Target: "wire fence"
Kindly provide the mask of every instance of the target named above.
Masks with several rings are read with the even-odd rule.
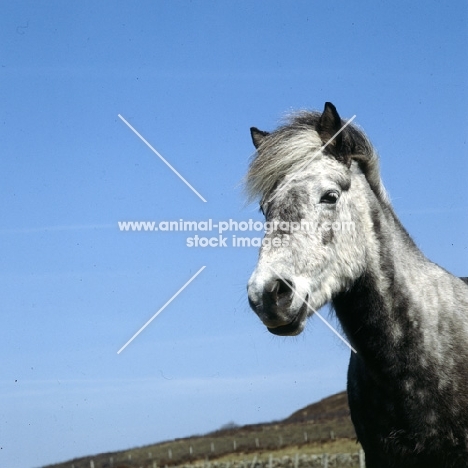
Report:
[[[181,465],[177,468],[365,468],[365,458],[362,449],[358,452],[352,453],[343,453],[303,454],[297,453],[293,456],[284,456],[276,459],[271,453],[266,459],[261,459],[256,456],[238,461],[230,462],[213,462],[207,461]],[[117,464],[114,468],[161,468],[155,460],[140,464]],[[89,460],[89,468],[97,468],[94,460]],[[114,466],[114,462],[111,456],[108,466]],[[73,464],[71,468],[75,468]],[[129,462],[131,463],[131,456]]]

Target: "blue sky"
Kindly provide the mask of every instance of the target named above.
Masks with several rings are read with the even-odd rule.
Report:
[[[118,220],[261,220],[256,206],[245,204],[241,184],[253,149],[249,134],[250,125],[271,131],[288,111],[305,108],[318,109],[331,100],[344,118],[354,115],[381,154],[382,176],[400,218],[427,256],[457,275],[468,275],[467,169],[468,87],[467,7],[464,1],[428,2],[201,1],[4,2],[0,19],[0,139],[3,153],[0,162],[0,277],[1,281],[0,465],[11,468],[34,467],[83,455],[126,448],[213,430],[230,421],[242,424],[283,418],[302,406],[345,388],[349,351],[318,319],[311,319],[304,333],[295,339],[271,336],[249,309],[244,288],[258,256],[255,248],[187,248],[187,233],[118,232]],[[204,204],[123,123],[120,113],[208,200]],[[207,268],[119,355],[116,351],[203,265]]]

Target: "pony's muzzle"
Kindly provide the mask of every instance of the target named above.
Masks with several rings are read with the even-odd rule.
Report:
[[[295,297],[294,282],[285,278],[270,278],[266,281],[262,282],[255,281],[252,277],[248,285],[248,299],[251,307],[266,326],[271,333],[279,335],[298,335],[303,329],[305,320],[307,317],[307,299],[300,303],[299,307],[293,307],[293,302]]]

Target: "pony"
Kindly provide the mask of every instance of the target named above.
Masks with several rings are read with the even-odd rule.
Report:
[[[468,281],[454,276],[425,257],[397,218],[381,180],[377,153],[365,133],[349,121],[342,120],[333,104],[327,102],[322,112],[303,111],[293,114],[287,122],[271,133],[251,127],[251,135],[256,151],[250,163],[245,183],[250,201],[258,198],[267,226],[257,264],[248,282],[247,288],[249,304],[270,332],[277,335],[298,335],[303,329],[308,317],[327,303],[331,305],[352,348],[348,370],[347,389],[351,417],[358,439],[364,449],[367,468],[467,468],[468,461]]]

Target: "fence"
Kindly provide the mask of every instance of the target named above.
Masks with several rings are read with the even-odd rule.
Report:
[[[317,454],[301,454],[297,453],[293,456],[284,456],[280,458],[275,458],[270,454],[267,459],[262,459],[255,456],[251,459],[245,459],[240,461],[228,462],[209,462],[209,461],[180,465],[176,468],[365,468],[365,458],[362,449],[356,453],[327,454],[329,453]],[[111,467],[132,468],[130,467],[143,468],[164,468],[158,466],[157,462],[153,460],[141,465],[114,465],[112,456],[110,457],[107,466]],[[91,460],[88,468],[96,468],[93,460]],[[131,456],[128,461],[131,462]]]

